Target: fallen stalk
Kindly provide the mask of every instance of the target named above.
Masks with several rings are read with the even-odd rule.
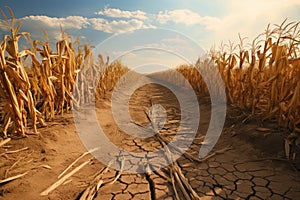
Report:
[[[93,152],[94,152],[100,148],[97,148],[93,149],[89,151],[85,152],[76,159],[58,176],[58,180],[60,178],[73,166],[82,158],[87,155]]]
[[[0,155],[1,156],[5,154],[11,154],[16,153],[27,150],[30,148],[28,147],[24,147],[24,148],[16,150],[8,151],[5,152],[1,154]]]
[[[11,138],[8,138],[0,142],[0,147],[1,147],[10,141],[11,141]]]
[[[87,161],[86,161],[64,176],[49,187],[47,189],[40,193],[41,196],[45,196],[47,195],[58,187],[62,184],[69,178],[72,176],[81,169],[88,164],[91,163],[91,159]]]
[[[27,173],[28,175],[28,170],[27,172],[14,176],[10,177],[0,181],[0,184],[2,184],[15,180],[20,178],[26,175]]]
[[[108,171],[110,166],[111,166],[113,162],[111,161],[108,165],[101,170],[100,169],[100,173],[97,174],[90,185],[88,186],[80,196],[79,200],[92,200],[95,196],[100,188],[100,187],[104,186],[104,182],[102,179],[103,175]],[[109,183],[110,184],[112,184],[120,177],[121,173],[119,173],[116,178]],[[123,169],[124,163],[121,164],[121,169]],[[108,184],[107,182],[106,184]]]

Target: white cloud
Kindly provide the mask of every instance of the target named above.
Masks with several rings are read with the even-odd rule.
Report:
[[[92,26],[95,30],[99,30],[103,31],[107,33],[115,33],[130,32],[139,29],[144,28],[148,28],[148,26],[143,23],[145,22],[136,19],[126,20],[128,21],[122,20],[118,20],[120,21],[115,20],[111,21],[103,20],[105,21],[100,20],[100,22],[97,18],[93,18],[88,21],[90,21]]]
[[[188,9],[179,9],[175,10],[167,11],[162,11],[157,14],[156,18],[159,23],[164,24],[171,21],[177,24],[183,24],[188,26],[195,25],[202,25],[207,29],[214,29],[220,23],[220,19],[215,17],[207,16],[200,16],[199,14]]]
[[[110,22],[108,27],[103,31],[113,33],[115,32],[118,33],[129,31],[131,31],[142,28],[143,26],[143,22],[139,20],[133,19],[132,20],[126,21],[123,20],[117,21],[114,20]]]
[[[39,24],[40,26],[44,26],[56,28],[60,26],[61,25],[65,28],[69,28],[80,29],[85,27],[89,24],[88,19],[81,16],[69,16],[65,18],[61,18],[44,16],[27,16],[22,18],[21,19],[22,23],[28,23]]]
[[[102,31],[108,33],[115,33],[130,32],[138,29],[145,28],[154,28],[156,27],[141,20],[136,19],[118,20],[114,20],[110,21],[106,19],[102,18],[88,18],[80,16],[70,16],[63,18],[52,17],[46,16],[35,16],[27,16],[20,19],[22,25],[22,29],[31,33],[38,29],[41,30],[45,30],[55,38],[59,35],[60,30],[60,26],[62,26],[64,30],[68,30],[73,29],[77,30],[84,29],[90,29]],[[2,27],[4,30],[3,26]]]
[[[147,18],[146,13],[140,10],[132,11],[122,10],[115,8],[109,8],[105,7],[103,10],[96,12],[96,14],[109,17],[116,18],[133,18],[142,20],[146,20]]]

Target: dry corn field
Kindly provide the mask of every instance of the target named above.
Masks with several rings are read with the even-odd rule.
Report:
[[[299,22],[284,21],[281,25],[267,26],[265,31],[248,44],[248,39],[240,37],[240,44],[222,44],[220,48],[211,48],[208,60],[199,60],[193,65],[182,65],[176,68],[190,83],[196,92],[201,113],[200,125],[195,138],[190,138],[191,127],[184,127],[184,120],[180,122],[181,108],[173,93],[167,88],[157,84],[149,84],[137,89],[130,99],[130,114],[134,124],[141,126],[150,123],[156,135],[148,138],[129,136],[120,129],[114,120],[110,98],[119,78],[131,70],[118,61],[110,62],[109,57],[94,56],[92,44],[82,44],[79,38],[75,40],[61,29],[61,39],[57,41],[50,38],[44,30],[44,41],[30,40],[30,33],[20,32],[21,24],[14,16],[12,10],[8,9],[11,16],[7,16],[0,10],[3,18],[2,22],[11,33],[2,38],[0,48],[0,143],[0,199],[78,199],[82,200],[135,199],[173,199],[177,200],[212,199],[295,199],[300,196],[299,162],[300,150],[300,35]],[[109,139],[122,148],[135,153],[154,152],[162,148],[167,152],[165,158],[170,165],[154,171],[148,163],[138,163],[146,169],[145,173],[127,173],[123,166],[133,165],[123,154],[115,162],[120,166],[120,170],[116,170],[100,162],[90,154],[92,150],[87,151],[76,133],[72,111],[84,108],[95,102],[98,121]],[[221,96],[220,83],[212,67],[216,67],[222,78],[225,88],[227,100],[227,115],[221,137],[212,152],[203,158],[198,158],[199,146],[206,145],[204,141],[211,115],[209,95]],[[159,131],[154,128],[155,120],[148,111],[154,103],[162,105],[168,114],[163,128]],[[182,124],[185,131],[184,139],[193,141],[187,151],[183,153],[177,146],[168,145]],[[156,73],[155,78],[170,82],[177,77],[170,71]],[[135,73],[130,81],[134,83],[140,77],[150,81],[153,77]],[[21,37],[30,43],[30,48],[20,50]],[[178,160],[172,162],[172,152],[182,153]],[[203,76],[209,77],[210,92],[198,69]],[[120,109],[117,115],[121,116],[126,112]],[[126,96],[126,88],[120,92]],[[85,119],[90,123],[88,113]]]
[[[30,132],[28,128],[33,129],[33,133],[38,133],[37,126],[46,126],[45,122],[53,119],[56,114],[61,115],[71,110],[73,105],[78,106],[93,101],[92,97],[98,92],[100,95],[108,91],[112,90],[113,86],[122,74],[126,72],[126,68],[121,66],[119,62],[108,66],[109,58],[105,59],[99,54],[98,60],[94,61],[92,50],[87,44],[81,45],[79,40],[72,42],[68,36],[62,32],[62,40],[55,42],[55,49],[51,49],[51,42],[45,31],[45,41],[33,41],[31,49],[19,51],[19,41],[20,37],[31,38],[29,33],[19,33],[20,24],[15,18],[10,9],[11,20],[2,12],[6,26],[11,31],[11,35],[5,35],[1,42],[1,79],[0,83],[1,93],[1,115],[3,126],[2,134],[6,137],[8,129],[11,128],[10,132],[24,136]],[[27,58],[31,58],[31,66],[27,67],[23,64]],[[101,75],[100,86],[96,92],[97,81]],[[74,85],[76,77],[78,84]]]
[[[246,38],[239,38],[241,43],[237,44],[230,43],[221,45],[220,50],[213,48],[209,53],[210,57],[216,64],[225,84],[228,103],[236,106],[243,110],[248,111],[249,115],[254,116],[260,116],[263,121],[273,118],[277,119],[278,125],[299,133],[300,129],[300,35],[299,22],[290,22],[284,21],[283,23],[274,27],[268,26],[265,31],[253,40],[250,45],[246,43]],[[208,93],[206,85],[197,71],[191,67],[187,66],[180,66],[177,70],[187,77],[195,89],[201,92]],[[202,65],[197,62],[196,68],[204,68],[203,71],[209,73],[209,69],[205,69],[206,65]],[[212,82],[215,81],[212,74]],[[218,88],[212,90],[217,92]]]

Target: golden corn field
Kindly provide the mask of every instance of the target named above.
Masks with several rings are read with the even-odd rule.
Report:
[[[265,32],[256,37],[249,45],[245,44],[245,38],[239,37],[240,43],[236,45],[231,42],[227,45],[222,44],[220,49],[211,49],[210,56],[215,63],[224,81],[228,103],[237,106],[243,110],[249,111],[249,117],[254,116],[261,116],[263,121],[272,118],[277,120],[279,126],[284,127],[296,132],[300,132],[300,35],[299,22],[290,22],[284,21],[281,25],[276,25],[273,29],[268,25]],[[183,65],[176,69],[186,77],[195,89],[207,93],[207,88],[205,83],[196,69]],[[195,68],[203,68],[202,71],[210,73],[207,66],[198,61]],[[211,75],[211,82],[217,81]]]
[[[62,114],[71,110],[73,105],[78,106],[92,101],[95,94],[103,94],[107,91],[112,90],[120,76],[129,70],[119,62],[115,62],[107,68],[110,59],[104,59],[100,54],[95,62],[92,49],[88,44],[81,45],[80,40],[72,41],[68,35],[62,32],[62,40],[55,42],[55,49],[51,49],[51,42],[46,33],[44,41],[32,40],[32,48],[20,51],[18,46],[20,37],[30,39],[30,33],[19,32],[21,24],[14,17],[13,13],[10,9],[11,20],[2,12],[5,24],[12,34],[3,36],[0,47],[1,59],[0,89],[1,103],[1,120],[3,124],[2,132],[6,138],[10,127],[12,132],[25,136],[30,126],[37,134],[37,126],[44,126],[46,120],[52,120],[56,114]],[[294,22],[289,23],[285,21],[272,29],[269,25],[264,33],[255,38],[250,45],[245,44],[245,39],[240,37],[240,44],[221,45],[220,50],[211,49],[210,54],[211,58],[216,64],[225,84],[228,102],[250,112],[250,116],[262,116],[263,121],[274,117],[280,126],[299,131],[300,119],[300,59],[299,54],[300,40],[298,23]],[[207,87],[197,70],[186,65],[182,65],[176,69],[185,76],[196,90],[207,93]],[[210,69],[204,64],[199,61],[195,66],[209,73]],[[24,63],[26,59],[31,59],[31,67],[25,67]],[[94,80],[100,79],[99,84]],[[78,84],[74,85],[77,78]]]
[[[108,67],[109,59],[105,60],[99,55],[98,60],[94,63],[92,49],[87,44],[81,45],[79,40],[72,42],[67,35],[62,32],[62,39],[55,43],[55,49],[52,49],[50,40],[45,32],[45,41],[40,41],[36,40],[32,42],[32,48],[21,51],[19,51],[19,37],[30,38],[30,34],[25,32],[19,33],[20,25],[19,21],[15,19],[12,10],[10,9],[11,20],[2,12],[5,23],[11,34],[3,37],[0,48],[1,66],[0,76],[1,120],[3,127],[1,131],[5,138],[10,127],[12,132],[25,136],[28,132],[27,127],[33,128],[34,133],[38,133],[37,126],[45,126],[45,120],[52,120],[56,114],[62,114],[71,110],[73,105],[79,106],[91,102],[97,91],[100,95],[113,88],[112,84],[116,83],[118,77],[127,71],[127,68],[123,67],[117,62]],[[23,64],[27,58],[31,58],[31,67],[27,67]],[[97,77],[100,78],[100,84],[96,92],[97,84]],[[74,85],[76,77],[78,84]]]
[[[109,56],[97,55],[93,49],[100,50],[88,42],[84,43],[79,35],[76,39],[61,28],[61,39],[52,39],[44,29],[42,40],[32,40],[34,32],[21,32],[21,18],[17,19],[11,9],[7,6],[9,17],[1,10],[0,28],[10,31],[0,39],[0,198],[11,199],[78,199],[83,200],[102,199],[149,199],[153,200],[160,199],[193,200],[221,198],[225,199],[297,199],[300,194],[299,174],[300,164],[300,22],[290,22],[286,20],[278,25],[267,25],[265,31],[252,40],[240,36],[237,44],[230,42],[211,49],[194,63],[182,64],[171,70],[160,71],[156,73],[140,74],[137,69],[147,65],[150,50],[159,50],[158,58],[165,59],[161,51],[170,52],[151,44],[124,53],[115,60],[111,61]],[[139,50],[146,50],[147,55],[142,54],[141,64],[133,70],[121,63],[128,57],[140,55],[134,53]],[[176,33],[176,38],[164,38],[161,42],[180,43],[181,39]],[[105,5],[103,12],[99,11],[98,16],[110,10],[109,6]],[[110,55],[118,54],[122,48],[118,47],[117,51],[112,51]],[[188,9],[178,10],[182,14],[189,14]],[[130,11],[120,12],[122,17],[127,16]],[[175,11],[171,11],[166,13],[159,12],[164,22],[164,15]],[[185,57],[175,53],[176,48],[173,53],[182,59]],[[118,12],[117,8],[112,8],[113,14]],[[134,15],[143,14],[139,9]],[[120,24],[125,25],[128,21],[122,20]],[[109,43],[106,50],[116,43]],[[150,63],[154,70],[157,63]],[[111,36],[114,42],[119,40]],[[116,20],[111,24],[118,24]],[[32,134],[37,136],[26,137]]]

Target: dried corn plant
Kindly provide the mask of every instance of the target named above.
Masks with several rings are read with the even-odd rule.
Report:
[[[32,62],[32,66],[31,80],[33,87],[32,89],[35,95],[35,99],[38,104],[42,104],[42,108],[41,111],[47,120],[53,119],[55,114],[63,114],[64,110],[68,111],[72,109],[73,101],[73,97],[72,93],[74,88],[77,70],[81,67],[78,64],[77,54],[72,42],[62,34],[63,35],[63,39],[55,43],[56,49],[52,50],[48,36],[46,35],[45,43],[37,40],[33,42],[33,54],[31,54]],[[38,59],[38,55],[41,59],[41,63]]]
[[[75,96],[76,102],[78,106],[85,104],[88,104],[94,101],[95,101],[96,89],[97,91],[98,83],[100,76],[105,72],[103,71],[107,68],[109,61],[109,57],[107,57],[106,62],[104,61],[103,57],[99,53],[97,62],[96,64],[94,60],[93,51],[87,46],[89,45],[84,45],[84,55],[79,47],[78,51],[80,55],[81,54],[82,61],[80,70],[78,70],[77,83],[74,94]]]
[[[252,115],[259,115],[265,120],[272,118],[276,119],[280,126],[288,128],[292,131],[300,132],[300,55],[299,46],[300,48],[299,22],[292,22],[288,23],[286,20],[281,24],[276,26],[272,29],[269,24],[265,31],[253,40],[251,44],[245,45],[245,38],[239,36],[240,44],[236,45],[230,42],[227,46],[222,44],[219,50],[211,49],[210,54],[211,59],[215,62],[218,69],[224,81],[228,102],[237,106],[244,110],[249,110]],[[181,66],[176,69],[183,74],[197,90],[207,94],[207,90],[206,85],[199,73],[194,69],[188,66]],[[205,76],[211,72],[209,65],[198,62],[196,67],[201,69]],[[209,74],[212,82],[216,81],[213,74]]]
[[[1,80],[1,98],[4,104],[3,115],[4,126],[3,131],[5,138],[7,135],[7,130],[11,121],[14,125],[13,128],[14,128],[13,132],[19,133],[23,136],[25,136],[25,129],[27,125],[27,110],[31,119],[33,128],[35,133],[37,133],[37,119],[43,126],[44,124],[43,118],[40,112],[36,109],[31,91],[31,85],[26,71],[23,65],[22,58],[28,55],[28,51],[26,50],[19,52],[19,48],[18,44],[20,37],[30,37],[29,33],[19,33],[20,26],[20,22],[14,18],[12,10],[8,8],[12,19],[8,19],[4,12],[1,9],[1,13],[4,18],[3,24],[10,30],[11,35],[5,35],[2,40],[0,50],[1,57],[0,66],[1,74],[0,72]]]
[[[121,62],[120,61],[116,61],[112,63],[107,67],[107,68],[103,70],[99,79],[99,84],[97,90],[97,94],[96,98],[105,94],[112,91],[122,76],[130,70],[127,67],[123,66]],[[98,62],[102,63],[103,61],[102,57],[99,57],[99,61]]]

